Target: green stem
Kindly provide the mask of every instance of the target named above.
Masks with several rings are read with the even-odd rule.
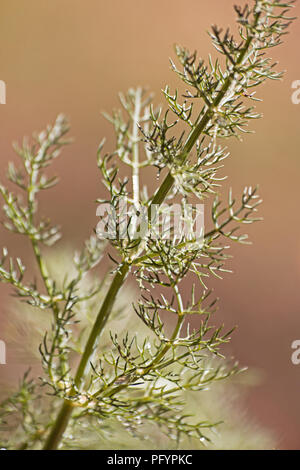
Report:
[[[57,449],[61,440],[66,429],[73,410],[72,402],[65,400],[62,406],[55,422],[51,429],[51,431],[48,437],[44,446],[44,450],[53,450]]]
[[[108,318],[110,314],[116,297],[129,271],[129,264],[123,264],[115,275],[109,290],[105,298],[89,337],[75,377],[75,385],[78,389],[82,384],[82,380],[84,377],[90,364],[92,355],[97,347],[101,332],[102,332]]]
[[[124,263],[117,272],[107,293],[102,305],[89,337],[79,364],[75,378],[75,387],[71,394],[76,394],[76,389],[80,389],[82,385],[82,382],[90,365],[92,356],[97,346],[99,339],[112,308],[116,297],[129,271],[129,265]],[[44,450],[56,450],[71,417],[73,407],[72,402],[65,399],[63,404],[44,446]]]

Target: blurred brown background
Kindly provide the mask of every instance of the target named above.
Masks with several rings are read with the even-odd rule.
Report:
[[[105,135],[112,144],[112,129],[99,113],[117,106],[117,93],[131,86],[148,85],[156,94],[158,103],[164,101],[159,91],[168,83],[174,88],[178,84],[168,65],[168,57],[173,55],[172,46],[177,42],[199,52],[205,59],[212,48],[206,31],[213,22],[223,26],[231,24],[234,17],[231,0],[148,1],[142,0],[83,0],[20,1],[2,0],[0,23],[0,78],[7,84],[7,105],[0,105],[0,175],[3,182],[7,162],[15,157],[10,143],[53,121],[58,112],[63,112],[70,118],[75,141],[55,164],[55,171],[61,178],[60,185],[46,194],[42,201],[43,212],[64,227],[64,236],[78,242],[89,235],[96,222],[94,201],[101,193],[99,176],[96,170],[95,154],[100,139]],[[259,184],[264,203],[261,211],[265,220],[248,230],[254,243],[251,247],[233,247],[234,259],[231,263],[234,273],[215,283],[216,294],[221,297],[219,314],[228,327],[237,324],[230,351],[241,363],[261,372],[261,384],[251,389],[247,405],[256,420],[274,431],[282,448],[300,448],[300,367],[291,363],[291,342],[300,338],[300,290],[299,189],[300,107],[291,103],[291,83],[300,78],[299,41],[300,21],[293,25],[284,45],[271,51],[282,69],[287,71],[283,81],[269,83],[258,91],[265,101],[258,106],[265,118],[253,124],[257,134],[244,137],[244,143],[228,142],[232,155],[226,169],[231,178],[225,186],[231,185],[237,195],[248,184]],[[20,238],[14,240],[0,227],[1,245],[8,245],[16,256],[21,254],[25,262],[30,258],[25,241]],[[8,366],[0,366],[0,375],[9,367],[10,373],[17,375],[21,366],[9,365],[9,360],[13,355],[8,343]],[[2,286],[0,316],[4,316],[6,290]],[[300,7],[297,3],[294,15],[300,14]]]

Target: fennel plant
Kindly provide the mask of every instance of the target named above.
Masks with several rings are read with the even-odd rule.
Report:
[[[134,214],[121,234],[121,223],[115,221],[115,234],[106,243],[96,231],[75,256],[72,271],[69,267],[60,283],[61,273],[51,273],[43,252],[43,245],[53,245],[59,237],[59,228],[39,216],[37,200],[39,192],[56,185],[56,178],[48,178],[45,171],[68,141],[64,138],[69,129],[66,119],[60,114],[55,123],[16,150],[21,159],[21,169],[9,164],[8,178],[23,193],[23,197],[1,185],[7,229],[27,237],[39,269],[42,283],[25,281],[25,268],[20,258],[12,259],[5,248],[0,263],[0,280],[11,285],[18,296],[45,316],[51,314],[51,321],[43,335],[39,349],[44,373],[38,382],[26,374],[17,391],[2,402],[0,414],[2,448],[54,449],[70,447],[73,432],[110,427],[110,419],[115,418],[132,434],[136,436],[147,423],[154,424],[180,447],[181,439],[190,438],[205,444],[209,430],[218,424],[205,420],[197,421],[183,412],[185,393],[201,394],[209,386],[232,375],[238,370],[236,365],[230,366],[222,357],[221,348],[232,332],[212,325],[211,318],[215,304],[205,283],[210,275],[220,276],[225,269],[229,241],[245,243],[248,237],[238,232],[239,225],[257,220],[256,213],[260,201],[256,188],[247,187],[238,201],[230,191],[227,203],[222,203],[218,195],[222,179],[220,173],[230,152],[219,142],[248,131],[248,122],[259,117],[253,106],[256,88],[268,79],[280,79],[281,73],[274,70],[274,64],[266,53],[268,49],[280,44],[291,20],[287,13],[292,4],[276,0],[253,0],[251,6],[235,7],[238,29],[238,39],[214,25],[210,34],[219,58],[209,57],[208,64],[183,47],[176,46],[177,65],[171,60],[171,67],[187,89],[182,97],[167,86],[163,92],[167,105],[167,112],[152,105],[152,96],[137,87],[120,96],[123,111],[116,111],[109,117],[116,135],[115,152],[104,154],[105,141],[100,142],[96,160],[109,196],[103,202],[118,212],[125,197]],[[196,199],[211,205],[211,228],[202,233],[202,244],[182,232],[180,236],[171,230],[172,237],[153,237],[153,207],[164,213],[164,205],[179,201],[182,208],[193,205]],[[114,321],[121,313],[118,302],[127,278],[134,278],[140,291],[139,300],[125,310],[127,315],[134,315],[137,320],[129,330],[122,331]],[[142,173],[154,169],[158,172],[157,189],[151,196],[140,184]],[[113,271],[99,281],[93,270],[107,251],[114,265]],[[131,230],[142,209],[146,213],[147,229],[140,233],[140,222]],[[129,169],[125,179],[119,175],[120,163]],[[115,327],[102,342],[109,328],[109,322]],[[187,283],[192,287],[187,297]]]

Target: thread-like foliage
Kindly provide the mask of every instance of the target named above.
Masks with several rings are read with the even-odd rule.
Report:
[[[179,446],[183,435],[205,443],[208,429],[215,426],[216,422],[198,421],[183,413],[185,392],[199,393],[210,385],[235,373],[238,368],[221,360],[221,346],[229,340],[230,332],[214,326],[210,320],[216,304],[205,284],[210,275],[221,276],[225,269],[229,241],[246,242],[246,236],[238,232],[239,225],[257,220],[256,211],[260,201],[255,188],[246,188],[239,203],[230,193],[226,204],[220,201],[218,194],[222,179],[223,163],[230,153],[221,144],[221,139],[238,136],[248,130],[248,122],[259,117],[252,104],[256,99],[255,90],[264,80],[281,78],[265,51],[280,44],[291,20],[288,15],[291,4],[273,0],[254,0],[250,6],[236,7],[238,39],[229,32],[214,26],[211,33],[212,41],[220,56],[216,59],[209,57],[208,63],[178,45],[175,50],[179,66],[171,61],[172,68],[187,88],[183,96],[167,87],[163,91],[168,111],[152,106],[152,96],[141,89],[131,89],[120,98],[123,109],[107,117],[113,125],[116,136],[115,152],[104,154],[105,141],[99,145],[97,162],[108,194],[107,198],[97,202],[110,204],[112,215],[121,211],[125,197],[131,214],[125,225],[123,219],[109,218],[105,226],[106,231],[113,229],[108,243],[93,234],[80,252],[75,255],[72,275],[57,283],[57,276],[51,276],[41,249],[42,245],[51,245],[59,238],[59,230],[47,220],[38,218],[37,193],[53,186],[57,180],[46,176],[45,169],[57,157],[62,146],[66,144],[67,121],[60,115],[54,124],[35,137],[32,146],[25,142],[16,150],[22,161],[21,170],[9,165],[8,177],[26,197],[0,186],[6,217],[5,228],[28,237],[40,271],[43,286],[25,281],[25,268],[20,259],[13,260],[4,248],[0,264],[0,280],[11,285],[18,296],[46,315],[52,313],[51,325],[41,341],[39,350],[44,372],[40,383],[34,383],[26,373],[18,391],[3,402],[0,413],[2,437],[1,446],[8,448],[64,448],[70,446],[70,433],[82,426],[92,428],[97,422],[104,426],[114,417],[136,436],[145,423],[154,423]],[[112,330],[104,344],[99,341],[108,321],[120,314],[120,291],[129,273],[136,279],[141,296],[125,314],[133,315],[147,327],[144,335],[130,331]],[[187,215],[186,207],[194,207],[195,198],[206,203],[211,195],[211,229],[191,237],[191,232],[176,232],[173,219],[168,217],[166,204],[179,204],[188,224],[193,225],[196,209]],[[101,280],[97,281],[91,271],[101,260],[108,244],[115,250],[109,254],[115,265],[110,286]],[[140,184],[142,172],[155,168],[158,174],[158,188],[152,196]],[[153,207],[167,220],[167,230],[158,236],[154,230]],[[119,175],[120,161],[128,167],[128,173],[125,179]],[[190,295],[183,294],[186,279],[190,280]],[[142,231],[141,213],[147,219]],[[74,357],[79,358],[79,365],[74,369]],[[92,325],[86,323],[86,316],[90,317]]]

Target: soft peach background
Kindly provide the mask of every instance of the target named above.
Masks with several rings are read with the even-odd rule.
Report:
[[[48,1],[32,0],[20,1],[2,0],[0,22],[0,78],[7,83],[7,105],[0,105],[0,171],[2,181],[8,160],[15,159],[11,142],[42,128],[61,111],[70,117],[75,143],[64,151],[63,157],[55,164],[55,170],[61,177],[61,184],[42,199],[43,211],[64,226],[64,235],[78,242],[88,235],[96,223],[94,200],[100,195],[100,179],[96,171],[95,156],[97,145],[105,134],[112,143],[111,129],[99,112],[117,105],[117,93],[131,86],[146,85],[156,92],[158,101],[163,101],[159,91],[168,83],[176,87],[176,79],[169,69],[168,60],[175,42],[185,45],[205,57],[212,49],[206,31],[212,22],[225,26],[232,22],[232,0],[147,1],[143,0],[56,0]],[[291,365],[291,341],[300,338],[300,292],[299,189],[300,107],[291,103],[291,82],[300,79],[299,46],[300,21],[293,25],[284,45],[271,52],[287,72],[282,82],[270,82],[258,92],[265,100],[259,107],[265,118],[254,124],[256,134],[245,138],[243,143],[229,142],[233,158],[226,164],[231,183],[237,195],[245,185],[259,183],[264,202],[262,210],[265,221],[249,229],[254,245],[250,247],[234,247],[233,275],[226,276],[224,281],[215,283],[216,293],[221,298],[219,314],[228,327],[236,323],[239,327],[233,338],[230,351],[241,363],[261,372],[262,383],[251,390],[247,404],[255,419],[275,432],[282,448],[300,448],[300,366]],[[15,255],[21,254],[25,261],[30,258],[26,242],[20,238],[11,241],[10,235],[0,228],[1,245],[9,245]],[[17,376],[22,368],[15,364],[8,343],[8,366],[1,366],[0,375],[9,367],[10,374]],[[5,296],[8,290],[2,288],[1,317],[5,315]],[[299,2],[295,9],[296,16],[300,11]]]

